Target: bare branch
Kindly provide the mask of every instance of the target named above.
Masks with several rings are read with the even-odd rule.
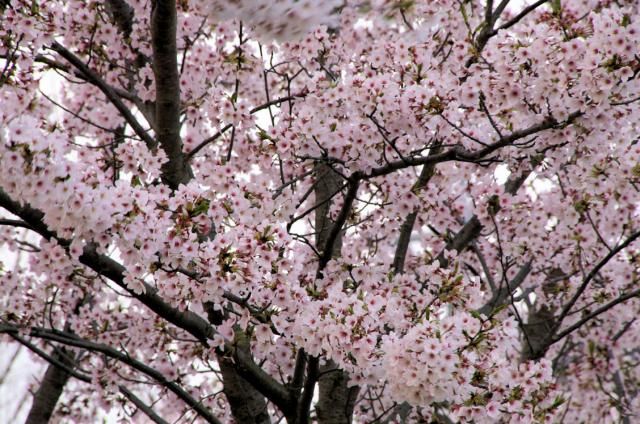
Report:
[[[149,377],[168,389],[193,409],[208,422],[216,424],[221,423],[211,412],[176,383],[168,380],[157,370],[133,358],[128,353],[123,353],[109,346],[102,344],[89,341],[78,337],[72,334],[56,330],[51,330],[37,327],[33,327],[28,330],[30,336],[60,343],[65,345],[77,347],[102,354],[125,364]],[[19,333],[21,329],[15,326],[7,324],[0,324],[0,333]]]
[[[574,324],[565,329],[552,338],[547,347],[552,345],[580,328],[587,322],[611,309],[617,305],[635,297],[640,297],[640,289],[635,290],[620,296],[614,300],[606,304],[586,315],[584,317]]]
[[[143,283],[145,291],[141,293],[136,293],[129,289],[124,282],[125,269],[121,264],[106,256],[98,254],[94,245],[88,244],[79,258],[80,262],[101,275],[111,280],[158,315],[172,324],[186,331],[205,345],[208,345],[208,340],[214,336],[214,329],[204,318],[189,310],[181,311],[169,305],[148,284]],[[257,389],[278,406],[285,404],[289,401],[286,389],[254,362],[250,355],[235,355],[238,369],[242,376],[253,384]],[[27,222],[34,230],[46,239],[55,239],[63,246],[69,246],[69,241],[59,237],[43,223],[43,213],[28,206],[23,206],[11,199],[4,191],[0,188],[0,206]],[[225,346],[225,349],[232,349],[232,346]]]
[[[50,49],[57,52],[84,75],[87,81],[99,88],[107,98],[116,108],[138,136],[143,140],[150,149],[155,149],[157,144],[156,142],[141,125],[133,115],[127,106],[123,103],[118,94],[97,74],[86,65],[82,60],[59,43],[54,41],[50,47]]]
[[[568,303],[564,307],[561,312],[553,329],[554,334],[558,330],[564,320],[570,312],[572,308],[587,288],[589,284],[602,268],[616,255],[640,237],[640,231],[636,231],[629,236],[626,240],[614,248],[602,259],[594,266],[584,279],[582,283]]]
[[[63,363],[62,360],[53,357],[42,350],[35,345],[23,338],[16,333],[9,333],[10,338],[11,337],[26,347],[34,353],[49,363],[55,366],[77,379],[86,383],[91,383],[91,377],[84,374],[82,374],[77,371],[73,369],[72,365]]]
[[[6,219],[0,219],[0,225],[4,226],[8,226],[17,227],[28,229],[33,229],[25,222],[20,220]]]
[[[119,385],[118,387],[121,393],[130,401],[150,419],[157,424],[169,424],[168,422],[155,413],[151,407],[145,403],[123,385]]]
[[[521,12],[511,19],[500,26],[492,32],[492,36],[498,33],[498,31],[510,28],[516,24],[534,10],[545,3],[549,2],[549,0],[539,0],[524,8]]]

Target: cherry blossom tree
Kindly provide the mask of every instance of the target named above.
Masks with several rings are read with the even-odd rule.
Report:
[[[48,367],[33,383],[33,402],[26,422],[96,422],[109,413],[125,422],[306,423],[472,422],[476,423],[637,422],[640,418],[640,127],[640,4],[635,0],[335,0],[150,0],[0,1],[0,208],[0,245],[25,257],[11,268],[7,257],[0,273],[0,329],[3,344],[21,344]]]

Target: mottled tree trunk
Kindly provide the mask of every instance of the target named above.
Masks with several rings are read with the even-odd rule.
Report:
[[[523,339],[522,361],[537,360],[544,356],[548,347],[549,341],[553,334],[553,329],[555,325],[555,320],[553,312],[544,305],[537,309],[532,308],[529,314],[527,323],[523,325]]]
[[[41,424],[49,422],[49,421],[62,394],[65,385],[71,377],[69,372],[53,364],[49,364],[46,371],[43,379],[38,389],[35,394],[31,408],[25,423],[28,424]],[[54,359],[72,368],[74,364],[72,353],[64,349],[56,349],[52,355]]]
[[[319,389],[316,413],[319,423],[328,424],[343,424],[351,423],[358,387],[348,387],[348,375],[337,367],[334,362],[330,361],[320,368],[318,383]],[[315,215],[316,237],[316,245],[319,251],[324,252],[325,249],[332,249],[331,256],[336,257],[340,255],[342,243],[342,232],[338,234],[332,245],[326,246],[335,223],[331,218],[330,211],[333,201],[329,200],[339,191],[344,182],[342,177],[328,165],[322,163],[316,167],[317,177],[315,192],[316,202],[321,204],[316,211]]]
[[[230,405],[233,416],[238,424],[270,424],[270,420],[265,399],[257,390],[237,373],[232,359],[218,354],[218,361],[222,375],[224,386],[223,391]]]
[[[359,390],[358,386],[349,387],[348,382],[349,381],[347,373],[337,368],[335,364],[331,361],[320,368],[319,387],[319,398],[316,408],[316,413],[318,418],[318,422],[322,424],[351,424],[355,404]]]
[[[233,359],[219,352],[217,357],[222,376],[223,388],[223,392],[229,403],[233,416],[238,424],[270,424],[270,420],[265,397],[251,384],[242,377],[237,371]],[[214,308],[214,304],[206,301],[203,305],[209,320],[214,325],[220,325],[223,319],[225,318],[223,312]],[[238,343],[235,348],[242,349],[247,355],[251,355],[248,343],[246,345]]]

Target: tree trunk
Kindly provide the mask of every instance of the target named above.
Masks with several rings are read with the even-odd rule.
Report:
[[[270,420],[265,399],[257,390],[237,373],[232,359],[218,354],[218,361],[223,379],[223,391],[230,405],[233,416],[238,424],[270,424]]]
[[[352,421],[353,411],[359,390],[358,386],[348,387],[348,374],[337,368],[335,364],[331,361],[320,368],[319,389],[319,398],[316,408],[316,412],[319,424],[350,424]]]
[[[523,332],[524,338],[523,342],[522,357],[522,361],[533,360],[538,360],[544,356],[548,347],[548,343],[552,333],[555,323],[554,313],[548,309],[545,304],[537,309],[532,308],[529,314],[528,322],[523,327]]]
[[[348,375],[337,367],[334,362],[330,361],[320,368],[320,376],[318,380],[319,390],[316,412],[319,423],[334,424],[346,424],[351,423],[354,406],[359,387],[347,387]],[[315,213],[316,237],[316,245],[319,251],[323,251],[328,248],[332,250],[331,256],[336,257],[340,255],[342,243],[342,233],[338,234],[332,246],[327,246],[328,239],[335,223],[330,217],[331,199],[341,187],[343,183],[342,177],[328,165],[321,164],[316,167],[317,179],[315,191],[316,203],[324,202],[317,209]]]
[[[70,378],[70,374],[65,370],[53,364],[49,364],[39,388],[34,395],[33,402],[25,424],[41,424],[49,422],[58,401],[63,391],[65,385]],[[70,367],[74,367],[73,353],[61,348],[55,350],[52,355],[54,359]]]
[[[222,376],[223,387],[223,391],[230,405],[233,416],[238,424],[270,424],[270,420],[267,408],[267,404],[264,396],[251,384],[238,374],[236,369],[236,365],[232,359],[220,353],[217,356]],[[202,305],[207,313],[208,319],[213,325],[220,325],[225,318],[224,313],[220,310],[216,310],[213,303],[206,302]],[[237,349],[243,349],[246,354],[250,356],[250,349],[248,345],[237,344]]]

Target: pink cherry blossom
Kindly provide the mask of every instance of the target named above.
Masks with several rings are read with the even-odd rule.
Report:
[[[640,208],[639,87],[640,7],[633,1],[494,2],[489,0],[343,1],[55,0],[44,2],[0,2],[0,41],[0,335],[4,344],[24,345],[31,361],[49,368],[30,377],[33,421],[95,422],[108,416],[123,422],[458,422],[462,423],[633,422],[640,412],[638,349],[639,342]],[[41,394],[53,394],[55,402],[44,408]]]

